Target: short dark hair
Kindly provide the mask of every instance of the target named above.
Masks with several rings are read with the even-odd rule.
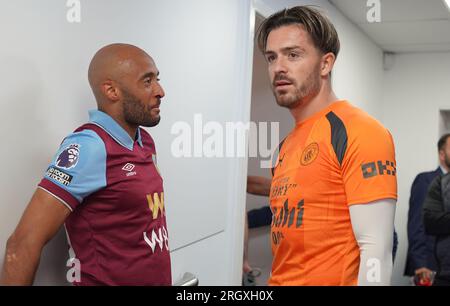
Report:
[[[446,144],[447,140],[450,136],[450,133],[447,133],[442,136],[441,137],[438,142],[438,151],[444,150],[444,148]]]
[[[337,57],[340,50],[340,41],[336,29],[329,19],[323,14],[312,6],[298,6],[280,11],[271,16],[262,23],[258,30],[258,45],[260,50],[264,53],[266,48],[268,37],[271,31],[279,28],[285,26],[296,24],[302,25],[309,34],[316,48],[325,54],[331,52]]]

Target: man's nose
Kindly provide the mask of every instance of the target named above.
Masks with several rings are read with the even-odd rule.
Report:
[[[273,64],[273,70],[275,74],[276,75],[282,73],[287,73],[287,67],[285,59],[283,57],[279,57]]]
[[[165,94],[164,90],[159,82],[156,82],[155,95],[156,96],[160,98],[162,98],[166,95]]]

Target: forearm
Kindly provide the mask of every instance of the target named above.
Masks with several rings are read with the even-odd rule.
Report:
[[[358,278],[358,286],[389,286],[391,283],[391,279],[393,266],[392,251],[392,239],[386,242],[384,246],[379,246],[368,243],[360,248],[360,264]]]
[[[34,280],[35,274],[40,260],[40,256],[42,248],[38,247],[35,245],[22,242],[18,242],[13,238],[8,241],[0,281],[0,285],[32,285]]]
[[[270,192],[271,180],[267,178],[263,177],[253,176],[248,176],[247,183],[247,192],[251,194],[265,196],[269,196]]]
[[[416,218],[419,220],[412,222],[410,217],[409,218],[408,223],[408,254],[410,262],[409,263],[414,269],[424,267],[426,266],[427,258],[427,238],[425,234],[425,231],[422,218]]]
[[[355,205],[350,207],[351,218],[354,234],[360,248],[360,264],[358,278],[358,285],[363,286],[385,286],[390,285],[392,273],[393,260],[392,260],[395,205],[395,200],[386,199],[367,204]]]

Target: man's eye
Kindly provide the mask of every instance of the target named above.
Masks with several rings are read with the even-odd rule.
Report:
[[[290,53],[289,56],[291,58],[297,58],[300,56],[296,53]]]
[[[268,62],[270,63],[274,61],[275,59],[275,57],[273,56],[268,56],[267,59]]]
[[[152,83],[153,80],[158,82],[161,80],[158,78],[153,78],[155,79],[149,78],[147,79],[145,79],[144,82],[145,84],[149,84]]]

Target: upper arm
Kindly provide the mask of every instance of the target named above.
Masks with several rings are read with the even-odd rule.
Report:
[[[88,196],[98,190],[106,186],[106,159],[107,157],[105,145],[100,137],[94,131],[88,130],[83,131],[71,134],[64,140],[46,172],[39,186],[57,198],[72,211]]]
[[[11,239],[14,244],[19,242],[36,243],[43,246],[53,236],[68,216],[83,200],[87,196],[105,185],[106,149],[100,137],[92,131],[86,130],[81,132],[74,133],[65,138],[47,170],[43,178],[26,209]]]
[[[355,237],[360,244],[368,241],[371,242],[382,242],[381,245],[385,244],[390,242],[392,244],[394,229],[394,224],[396,201],[392,199],[384,199],[369,203],[363,203],[350,206],[350,213],[351,221]]]
[[[423,225],[422,210],[428,186],[426,178],[423,174],[419,174],[415,179],[412,185],[410,198],[409,205],[407,225],[408,237],[410,245],[417,243],[423,243],[425,238],[424,235]]]
[[[422,207],[423,202],[425,198],[428,186],[424,175],[423,174],[419,174],[415,179],[412,185],[411,189],[410,204],[414,206],[418,206]]]
[[[42,247],[53,237],[69,215],[71,211],[62,202],[47,192],[41,189],[37,189],[29,203],[12,237],[13,243],[24,243],[38,247]]]
[[[349,122],[347,147],[341,163],[341,168],[348,204],[352,205],[360,203],[368,203],[382,199],[397,199],[397,185],[396,170],[395,149],[392,137],[388,130],[375,120],[371,118],[366,118],[366,120],[358,119]]]

